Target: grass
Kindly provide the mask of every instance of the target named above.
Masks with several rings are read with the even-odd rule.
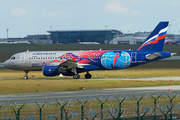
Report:
[[[152,86],[161,86],[176,85],[180,85],[180,81],[143,81],[117,80],[101,80],[103,81],[93,80],[90,81],[86,80],[44,80],[0,80],[0,94],[2,95],[11,94],[15,94],[34,93],[52,92],[65,91],[76,91],[83,90],[84,87],[86,90],[93,89],[113,88],[120,88],[133,87]]]
[[[92,74],[92,78],[126,78],[143,77],[153,77],[170,76],[180,76],[180,69],[176,68],[169,68],[171,69],[165,68],[161,69],[159,68],[155,69],[151,68],[147,69],[126,69],[122,70],[106,71],[91,71],[90,73]],[[0,73],[0,79],[16,79],[14,80],[22,79],[25,74],[23,71],[4,70],[4,72],[1,68]],[[64,77],[60,78],[59,76],[51,77],[47,77],[43,76],[43,75],[42,71],[30,71],[28,75],[29,79],[53,79],[51,80],[56,79],[72,79],[72,77]],[[84,78],[84,75],[87,73],[80,73],[81,78]]]
[[[24,80],[22,79],[25,73],[22,71],[17,71],[11,70],[4,68],[0,68],[0,93],[1,95],[6,94],[13,94],[34,93],[52,92],[63,91],[74,91],[83,90],[83,88],[88,89],[92,89],[113,88],[138,87],[149,86],[161,86],[176,85],[180,85],[180,81],[137,81],[109,80],[101,80],[103,81],[95,80],[82,80],[84,79],[76,80],[72,79],[72,77],[66,77],[60,78],[59,76],[51,77],[47,77],[43,76],[42,71],[30,71],[28,75],[30,80]],[[180,76],[180,66],[179,61],[161,61],[159,62],[151,63],[149,64],[133,68],[118,70],[112,71],[114,70],[106,71],[91,71],[90,73],[92,74],[93,78],[113,78],[146,77],[150,77],[171,76]],[[81,73],[81,78],[84,78],[85,73]],[[8,79],[10,80],[5,80]]]
[[[28,75],[30,80],[24,80],[22,79],[25,73],[22,71],[17,71],[11,70],[4,68],[0,68],[0,93],[1,95],[6,94],[12,94],[33,93],[53,92],[62,91],[74,91],[83,90],[83,88],[88,89],[92,89],[113,88],[136,87],[151,86],[161,86],[176,85],[180,85],[180,81],[137,81],[109,80],[101,80],[103,81],[95,80],[82,80],[84,79],[76,80],[72,79],[72,77],[66,77],[60,78],[59,76],[51,77],[47,77],[43,76],[42,71],[30,71]],[[152,63],[145,65],[133,68],[119,70],[99,71],[91,71],[90,73],[92,74],[93,78],[119,78],[150,77],[171,76],[180,76],[180,61],[160,61],[158,62]],[[81,73],[81,78],[84,78],[85,73]],[[5,79],[10,79],[8,80]]]

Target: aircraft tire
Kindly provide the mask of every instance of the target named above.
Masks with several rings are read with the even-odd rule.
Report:
[[[73,79],[80,79],[80,75],[78,74],[74,74],[73,77]]]
[[[26,76],[24,76],[24,79],[27,80],[29,78]]]
[[[90,74],[85,74],[85,78],[87,79],[91,79],[92,75]]]

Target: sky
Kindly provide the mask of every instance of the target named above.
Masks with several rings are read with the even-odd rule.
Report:
[[[51,30],[84,30],[115,29],[120,31],[124,33],[132,33],[140,31],[142,32],[146,31],[149,32],[153,30],[157,24],[161,21],[169,21],[170,25],[168,31],[170,33],[180,34],[180,0],[0,0],[0,38],[7,38],[7,28],[8,30],[8,38],[17,37],[24,37],[28,35],[43,34],[50,34],[46,31]]]

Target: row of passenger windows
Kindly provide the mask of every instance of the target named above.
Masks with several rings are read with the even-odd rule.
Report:
[[[29,59],[60,59],[57,57],[29,57]]]
[[[29,57],[29,59],[61,59],[58,57]],[[100,58],[98,59],[103,58],[116,58],[114,57],[79,57],[76,59],[89,59],[87,58],[92,59],[97,59]],[[116,57],[119,58],[125,58],[125,56],[121,57]],[[65,58],[60,58],[63,59],[67,59]]]

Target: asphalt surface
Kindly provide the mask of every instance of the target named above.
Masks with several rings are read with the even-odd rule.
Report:
[[[115,88],[111,89],[93,90],[74,91],[59,92],[43,93],[26,94],[8,95],[0,95],[0,104],[12,104],[14,103],[18,104],[29,103],[35,103],[35,102],[39,103],[52,102],[61,101],[78,100],[76,99],[84,100],[97,99],[95,98],[103,99],[116,97],[120,98],[129,97],[133,97],[133,96],[137,97],[141,96],[160,95],[165,95],[169,94],[169,89],[171,89],[171,94],[180,94],[180,86],[162,86],[160,87],[145,87],[127,88]]]
[[[140,80],[145,81],[171,81],[169,80],[176,81],[180,81],[180,76],[172,76],[168,77],[146,77],[132,78],[98,78],[84,79],[82,78],[77,80],[89,80],[87,81],[94,80],[135,80],[135,81],[139,80],[142,81]],[[52,78],[38,79],[27,79],[30,80],[59,80],[57,81],[62,80],[75,80],[71,77],[69,77],[66,79],[59,77],[61,78],[54,78],[56,79]],[[1,80],[25,80],[23,78],[21,79],[0,79]]]
[[[104,78],[100,79],[102,78],[98,79],[90,79],[93,80],[133,80],[138,81],[136,80],[149,81],[162,81],[160,80],[169,81],[171,80],[176,81],[180,81],[180,76],[173,76],[169,77],[146,77],[132,78]]]

